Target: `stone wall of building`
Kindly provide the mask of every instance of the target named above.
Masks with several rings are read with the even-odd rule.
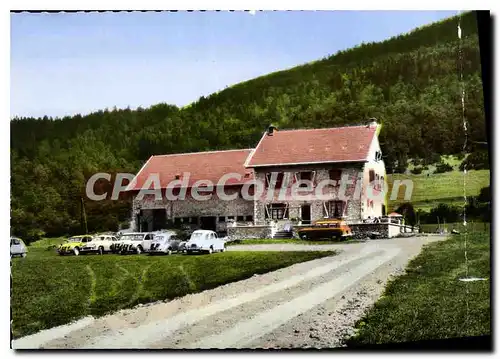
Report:
[[[169,200],[163,196],[162,200],[155,200],[154,195],[146,195],[140,200],[134,197],[133,204],[132,215],[136,214],[140,209],[143,216],[149,224],[149,227],[152,227],[153,210],[164,209],[167,221],[175,221],[181,219],[181,222],[196,225],[199,223],[199,217],[216,217],[217,231],[225,231],[228,220],[232,219],[236,220],[240,217],[241,221],[253,222],[254,218],[254,205],[253,201],[245,200],[238,195],[234,200],[225,201],[221,199],[214,193],[210,199],[200,201],[188,196],[182,200]],[[239,194],[239,188],[225,189],[226,194]],[[136,219],[132,218],[131,222],[135,225],[135,230],[139,230]],[[198,221],[194,224],[193,221]]]
[[[329,170],[334,169],[341,169],[343,177],[346,174],[353,183],[348,184],[344,193],[348,199],[346,205],[345,217],[348,222],[356,222],[360,221],[362,215],[361,210],[361,181],[358,186],[358,180],[363,179],[363,166],[360,162],[359,164],[353,164],[349,167],[343,167],[334,164],[295,166],[288,166],[261,168],[255,169],[254,178],[262,184],[266,184],[266,174],[273,172],[284,172],[288,179],[288,185],[285,190],[281,189],[264,188],[260,196],[256,197],[255,206],[255,223],[261,225],[266,223],[265,214],[266,216],[265,206],[272,203],[286,203],[289,207],[288,218],[302,218],[301,206],[307,204],[311,205],[311,221],[319,220],[325,217],[325,212],[324,203],[338,198],[339,187],[327,186],[322,192],[323,198],[315,198],[314,192],[307,198],[298,199],[293,197],[292,193],[293,177],[295,173],[303,171],[315,171],[315,183],[317,184],[330,178]],[[284,194],[283,199],[279,199],[280,192]]]
[[[259,239],[272,238],[271,231],[271,226],[243,226],[227,227],[227,235],[230,240],[255,239]]]

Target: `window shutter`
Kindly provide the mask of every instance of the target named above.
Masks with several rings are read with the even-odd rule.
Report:
[[[265,206],[265,210],[266,218],[270,218],[269,207],[271,205],[265,205],[264,208]]]
[[[343,205],[342,212],[342,217],[345,217],[347,213],[347,205],[348,201],[342,201],[342,207]]]
[[[323,202],[324,213],[324,217],[327,217],[328,219],[329,215],[328,209],[326,203],[326,202]]]
[[[312,186],[314,187],[316,186],[315,179],[316,175],[316,171],[312,171],[312,179],[311,177]]]
[[[269,188],[270,187],[271,175],[270,173],[266,173],[266,188]]]

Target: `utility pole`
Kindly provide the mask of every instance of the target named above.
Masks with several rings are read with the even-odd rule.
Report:
[[[82,229],[86,232],[83,234],[88,234],[88,229],[86,216],[84,203],[83,198],[82,196],[81,199],[81,223]]]

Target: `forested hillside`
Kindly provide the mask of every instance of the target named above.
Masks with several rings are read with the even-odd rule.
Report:
[[[479,50],[475,13],[468,13],[461,16],[462,38],[461,46],[457,37],[458,18],[452,18],[379,43],[364,44],[311,63],[244,82],[199,100],[183,109],[167,104],[159,104],[146,109],[116,109],[56,119],[15,118],[11,120],[11,226],[16,234],[33,237],[38,229],[56,235],[80,231],[80,196],[84,195],[86,178],[97,172],[136,172],[150,155],[221,149],[246,148],[255,146],[265,128],[272,122],[279,128],[312,128],[364,123],[373,116],[382,122],[381,143],[388,171],[400,171],[406,167],[408,158],[432,159],[439,154],[455,154],[462,151],[464,140],[459,70],[462,66],[466,90],[465,113],[468,124],[469,152],[474,151],[474,141],[486,141]],[[89,230],[117,229],[119,223],[127,219],[130,209],[128,202],[86,202]],[[463,67],[459,61],[459,46],[463,50]]]

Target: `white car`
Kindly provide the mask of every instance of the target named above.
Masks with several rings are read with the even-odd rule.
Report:
[[[188,254],[195,252],[204,252],[210,254],[214,252],[225,252],[225,241],[218,237],[216,232],[209,230],[197,230],[192,233],[185,247]]]
[[[27,253],[27,248],[23,240],[17,237],[11,237],[10,240],[10,256],[13,257],[17,256],[26,257]]]
[[[86,243],[81,249],[81,253],[97,253],[101,255],[107,252],[111,252],[111,245],[118,243],[118,237],[111,235],[104,234],[102,235],[97,235],[93,237],[91,241]]]
[[[144,233],[140,232],[138,233],[129,233],[123,234],[120,238],[119,243],[119,247],[118,252],[121,254],[134,253],[139,254],[148,251],[154,238],[154,233]]]

